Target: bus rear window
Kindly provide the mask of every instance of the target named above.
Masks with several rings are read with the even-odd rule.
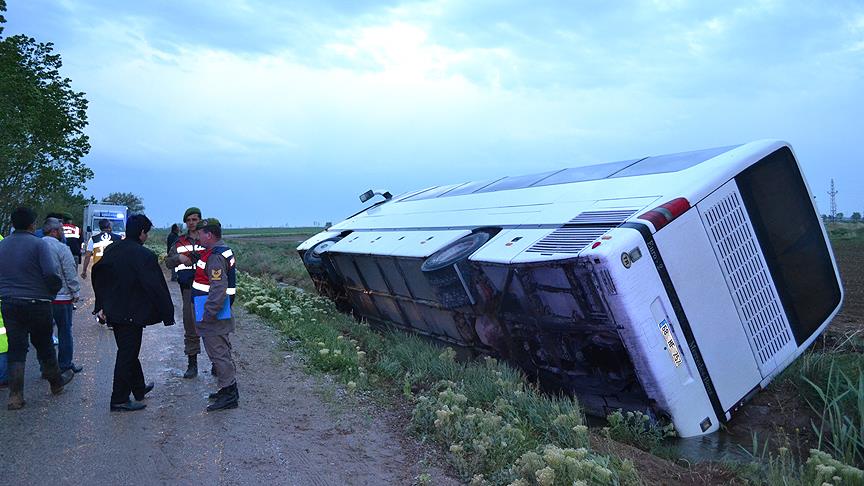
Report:
[[[797,342],[799,346],[810,337],[840,303],[840,290],[830,255],[813,205],[791,150],[784,146],[737,175],[736,181],[753,225]]]

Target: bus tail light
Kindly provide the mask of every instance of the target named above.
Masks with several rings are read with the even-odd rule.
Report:
[[[639,218],[649,221],[653,224],[655,231],[660,229],[691,208],[690,204],[686,198],[676,198],[661,205],[639,216]]]

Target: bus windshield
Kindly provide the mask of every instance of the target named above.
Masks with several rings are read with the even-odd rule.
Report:
[[[99,222],[103,219],[107,219],[111,222],[112,228],[112,232],[119,233],[125,232],[125,221],[121,219],[111,218],[103,218],[94,218],[92,224],[93,232],[98,234],[99,230]]]
[[[810,197],[791,150],[785,147],[767,156],[737,176],[736,181],[760,243],[798,345],[807,340],[825,321],[840,302],[840,290],[831,257]]]

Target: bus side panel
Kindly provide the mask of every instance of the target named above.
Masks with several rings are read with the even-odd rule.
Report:
[[[730,410],[751,390],[758,385],[762,378],[750,345],[723,274],[719,266],[697,210],[691,209],[654,235],[699,347],[724,411]]]

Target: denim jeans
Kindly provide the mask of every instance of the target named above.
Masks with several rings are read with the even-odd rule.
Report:
[[[0,383],[7,382],[7,353],[0,353]]]
[[[54,323],[57,327],[57,335],[59,343],[58,350],[58,360],[61,371],[64,371],[72,367],[73,357],[73,346],[72,327],[73,307],[73,303],[63,304],[54,303],[52,306],[52,311]]]

